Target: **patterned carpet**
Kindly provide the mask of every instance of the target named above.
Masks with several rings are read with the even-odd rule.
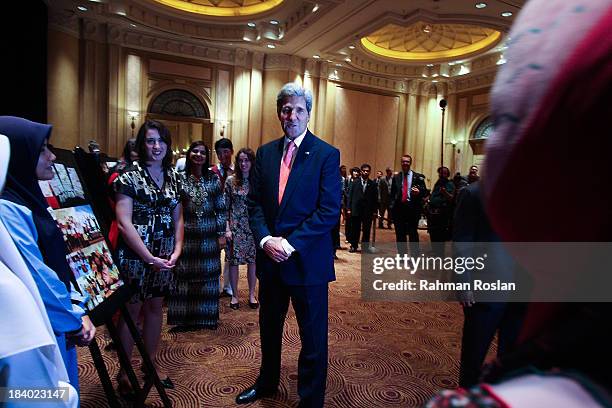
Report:
[[[359,254],[350,254],[346,251],[338,251],[339,259],[336,263],[337,281],[330,285],[329,336],[329,369],[326,399],[326,407],[420,407],[437,389],[457,387],[461,327],[463,319],[458,303],[435,303],[363,302],[360,297],[360,279]],[[235,407],[234,398],[244,387],[252,385],[257,376],[260,362],[259,336],[256,310],[251,310],[246,303],[246,270],[241,270],[241,309],[234,311],[229,308],[229,298],[222,298],[220,324],[217,330],[186,333],[169,333],[167,325],[163,328],[160,361],[175,383],[177,388],[168,392],[174,407]],[[255,402],[251,407],[297,407],[297,361],[300,343],[295,316],[290,308],[284,335],[282,368],[280,390],[274,398]],[[106,399],[87,349],[81,350],[80,359],[82,408],[107,406]],[[114,352],[104,352],[104,358],[113,378],[119,368]],[[393,241],[392,230],[378,230],[378,241]],[[150,406],[162,406],[154,390],[147,401]],[[101,329],[97,337],[103,348],[108,342]],[[422,239],[427,240],[427,235],[421,231]]]

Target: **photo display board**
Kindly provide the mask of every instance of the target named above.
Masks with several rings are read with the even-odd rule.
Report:
[[[55,148],[53,151],[57,158],[54,164],[54,176],[52,180],[39,182],[40,187],[49,205],[52,209],[53,215],[63,235],[68,252],[66,258],[79,286],[81,293],[90,295],[85,307],[90,311],[102,304],[124,284],[120,277],[118,268],[114,261],[89,199],[72,152]]]

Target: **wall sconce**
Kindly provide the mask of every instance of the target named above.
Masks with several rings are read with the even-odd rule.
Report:
[[[131,126],[131,137],[134,138],[135,122],[136,119],[139,115],[140,114],[136,111],[128,111],[128,119],[132,120],[131,121],[130,128]]]

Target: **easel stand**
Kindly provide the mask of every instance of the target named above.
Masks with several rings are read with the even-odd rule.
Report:
[[[131,334],[140,355],[141,355],[145,379],[142,388],[140,385],[131,362],[120,340],[117,328],[110,317],[106,320],[105,325],[112,340],[118,356],[121,368],[126,374],[133,390],[135,395],[133,403],[135,407],[143,407],[149,393],[154,385],[162,401],[164,407],[170,408],[172,404],[162,384],[146,349],[140,334],[125,305],[121,305],[120,309],[122,318],[123,318]],[[110,408],[121,407],[118,400],[97,342],[94,340],[89,347],[97,371],[107,398]]]

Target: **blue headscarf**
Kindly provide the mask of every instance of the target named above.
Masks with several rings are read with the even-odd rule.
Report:
[[[70,293],[70,282],[72,281],[75,288],[79,288],[66,260],[67,249],[61,232],[48,210],[48,204],[39,186],[36,174],[36,168],[43,144],[50,137],[52,126],[30,121],[22,118],[7,116],[0,116],[0,134],[4,134],[10,140],[11,152],[5,188],[0,197],[4,199],[26,207],[31,210],[38,235],[38,244],[46,265],[55,271]]]

